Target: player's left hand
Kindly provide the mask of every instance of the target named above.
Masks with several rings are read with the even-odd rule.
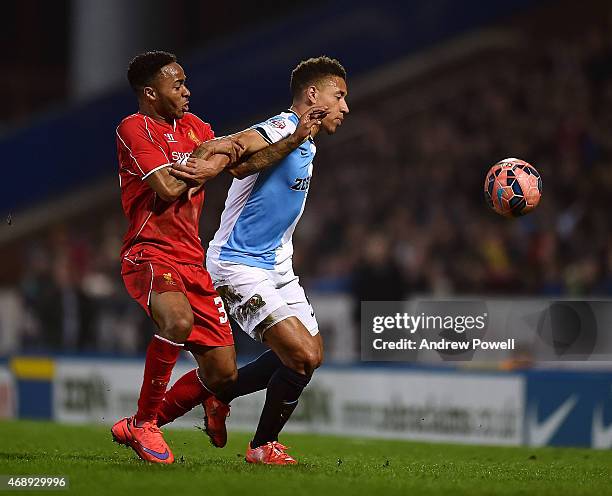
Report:
[[[205,142],[198,146],[196,152],[192,154],[206,160],[215,154],[222,154],[227,156],[230,161],[228,166],[231,166],[239,161],[245,150],[244,145],[237,140],[230,137],[219,138]]]
[[[322,119],[329,113],[328,106],[314,106],[305,111],[301,116],[294,132],[292,133],[291,138],[293,140],[296,147],[300,145],[305,139],[311,136],[316,127],[320,126]]]
[[[246,149],[244,145],[237,139],[229,137],[220,140],[215,153],[224,154],[230,158],[230,161],[227,167],[234,165],[239,162]]]

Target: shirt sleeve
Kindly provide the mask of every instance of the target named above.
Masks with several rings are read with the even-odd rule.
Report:
[[[272,117],[261,123],[255,125],[251,128],[258,132],[268,143],[275,143],[291,135],[295,131],[296,126],[289,118],[282,114]]]
[[[130,122],[122,123],[117,129],[118,147],[124,146],[124,152],[123,156],[126,158],[121,165],[126,167],[134,173],[138,175],[144,180],[156,171],[168,166],[173,165],[160,143],[157,142],[143,120],[142,122]]]
[[[201,130],[204,143],[206,141],[207,141],[211,140],[215,138],[215,135],[211,125],[205,122],[201,121]]]

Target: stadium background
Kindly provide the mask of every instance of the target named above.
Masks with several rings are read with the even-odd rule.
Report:
[[[187,72],[193,111],[211,123],[218,135],[238,130],[287,106],[289,72],[300,59],[324,53],[339,58],[349,71],[349,118],[332,140],[321,136],[308,206],[295,235],[295,268],[311,296],[327,345],[327,363],[309,389],[291,425],[292,429],[398,438],[493,444],[572,445],[612,448],[612,408],[610,363],[543,365],[529,355],[500,357],[495,363],[438,367],[370,364],[359,362],[359,301],[399,300],[413,296],[500,296],[582,298],[608,298],[612,290],[612,242],[606,197],[612,192],[610,120],[612,113],[612,9],[606,2],[584,1],[577,13],[573,3],[529,0],[476,1],[352,2],[234,3],[232,8],[195,1],[111,1],[75,0],[60,2],[21,1],[7,6],[5,98],[0,110],[0,150],[5,159],[0,215],[0,417],[51,418],[61,421],[104,423],[132,408],[140,379],[143,349],[153,329],[138,306],[127,297],[119,275],[118,251],[125,224],[120,207],[114,139],[116,122],[136,108],[124,76],[127,60],[143,49],[161,48],[177,53]],[[481,186],[488,166],[511,155],[533,162],[544,178],[544,201],[534,214],[512,222],[495,216],[484,205]],[[205,245],[216,229],[229,181],[225,176],[209,184],[200,233]],[[262,397],[237,401],[230,425],[238,429],[253,426]],[[260,349],[238,332],[239,359],[248,360]],[[181,425],[194,425],[195,413]],[[191,366],[186,357],[178,371]]]

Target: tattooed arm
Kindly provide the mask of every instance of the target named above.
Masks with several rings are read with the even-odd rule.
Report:
[[[186,186],[177,191],[179,195],[185,191],[189,191],[188,198],[193,194],[205,183],[216,176],[230,164],[235,163],[241,156],[244,150],[241,144],[234,140],[226,138],[220,138],[201,143],[184,163],[175,163],[168,171],[169,176],[174,180]]]
[[[156,172],[146,179],[148,183],[156,192],[161,199],[168,202],[176,201],[184,192],[190,191],[189,197],[205,183],[216,176],[225,169],[230,162],[230,157],[221,153],[210,156],[209,152],[203,152],[196,149],[183,165],[176,163],[169,167],[165,168]]]
[[[225,169],[236,178],[241,179],[276,164],[294,150],[310,135],[313,128],[321,124],[321,120],[327,113],[327,107],[316,106],[311,108],[302,115],[293,134],[273,144],[268,143],[257,131],[250,129],[228,137],[209,141],[202,144],[195,150],[184,164],[174,164],[169,172],[172,176],[189,184],[190,192],[194,191],[207,181]]]
[[[233,136],[232,139],[236,140],[243,145],[244,152],[247,157],[234,166],[230,166],[226,170],[236,178],[241,179],[265,169],[279,162],[294,150],[310,135],[313,128],[321,124],[320,120],[327,114],[325,107],[312,107],[302,115],[294,132],[287,137],[271,145],[256,131],[251,129]]]
[[[279,162],[299,146],[304,141],[293,134],[284,139],[273,144],[266,142],[255,130],[248,130],[237,139],[242,140],[247,139],[256,143],[256,146],[252,146],[248,149],[256,148],[257,150],[244,160],[235,166],[227,168],[227,171],[237,179],[241,179],[265,169]]]

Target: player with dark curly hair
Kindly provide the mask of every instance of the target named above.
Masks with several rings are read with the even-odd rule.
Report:
[[[159,429],[167,417],[181,415],[202,402],[208,420],[216,417],[214,394],[221,394],[233,384],[237,376],[233,337],[223,302],[215,290],[210,276],[203,266],[204,253],[198,233],[205,193],[203,186],[222,171],[235,166],[246,148],[234,139],[215,139],[211,126],[188,111],[190,92],[186,85],[186,74],[172,53],[157,51],[140,54],[130,62],[127,78],[137,97],[139,111],[122,120],[116,131],[122,204],[129,223],[121,251],[123,281],[129,293],[143,308],[158,328],[147,349],[143,381],[135,415],[118,421],[112,428],[113,439],[132,448],[142,459],[156,463],[172,463],[174,458]],[[189,350],[196,359],[198,367],[179,379],[170,391],[165,391],[181,349]],[[310,132],[310,123],[296,126],[294,139],[301,142]],[[256,153],[250,159],[271,165],[274,155],[261,157]],[[189,173],[187,177],[180,178],[171,174],[174,165]],[[214,421],[207,422],[207,432],[214,440],[217,436]],[[221,427],[225,433],[224,418]]]

